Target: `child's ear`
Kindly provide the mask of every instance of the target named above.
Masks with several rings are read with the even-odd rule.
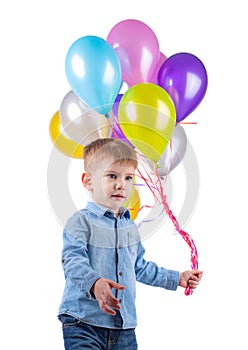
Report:
[[[84,186],[88,191],[92,191],[92,182],[91,175],[88,173],[83,173],[82,176],[82,182]]]

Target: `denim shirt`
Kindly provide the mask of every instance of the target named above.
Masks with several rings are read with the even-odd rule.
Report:
[[[137,324],[135,303],[136,291],[136,281],[171,290],[176,290],[179,283],[179,272],[159,267],[153,262],[147,262],[144,258],[145,249],[142,245],[136,224],[131,220],[129,211],[124,208],[118,218],[114,218],[114,213],[107,209],[90,201],[85,208],[75,213],[68,221],[63,232],[63,241],[62,262],[65,278],[65,287],[58,314],[68,314],[88,324],[108,328],[135,328]],[[124,290],[112,290],[113,294],[120,300],[121,307],[120,312],[122,323],[121,327],[116,322],[115,316],[104,313],[100,308],[97,301],[91,291],[93,284],[101,277],[115,281],[125,286]]]

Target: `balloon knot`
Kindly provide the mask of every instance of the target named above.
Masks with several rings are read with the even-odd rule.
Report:
[[[104,115],[106,118],[110,118],[109,114],[107,113]]]

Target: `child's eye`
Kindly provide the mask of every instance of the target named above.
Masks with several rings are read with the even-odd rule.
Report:
[[[133,176],[127,176],[126,179],[128,181],[132,181],[133,180]]]
[[[117,178],[115,174],[108,174],[107,177],[111,179],[116,179]]]

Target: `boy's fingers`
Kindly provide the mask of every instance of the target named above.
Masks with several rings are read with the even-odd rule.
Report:
[[[111,282],[109,283],[111,287],[111,288],[115,288],[116,289],[121,290],[125,289],[125,286],[122,285],[113,281],[109,281]]]
[[[201,275],[199,274],[194,274],[196,275],[191,275],[190,279],[198,281],[201,279]]]
[[[110,305],[112,307],[119,307],[119,300],[116,298],[111,294],[107,297],[107,301],[108,305]]]
[[[197,270],[192,270],[192,274],[200,278],[202,277],[203,271]]]
[[[115,315],[116,313],[112,308],[107,305],[107,303],[106,303],[102,300],[100,300],[99,303],[101,309],[106,313],[111,315]]]
[[[100,308],[106,313],[113,315],[117,314],[116,313],[113,309],[121,310],[120,309],[119,300],[116,298],[111,294],[110,294],[105,298],[101,298],[99,301]]]

